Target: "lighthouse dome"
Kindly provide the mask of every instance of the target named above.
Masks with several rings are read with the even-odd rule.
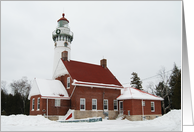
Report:
[[[63,16],[65,16],[64,12],[62,15],[62,19],[61,17],[57,22],[58,22],[58,27],[68,27],[69,20],[68,20]]]

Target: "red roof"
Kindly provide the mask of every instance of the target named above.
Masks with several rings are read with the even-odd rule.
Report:
[[[83,62],[74,61],[72,60],[68,61],[64,61],[61,59],[70,75],[72,79],[74,79],[78,81],[87,82],[95,83],[112,84],[120,86],[122,86],[118,80],[116,78],[110,71],[108,68],[103,68],[103,67],[99,65],[91,64]]]
[[[64,12],[62,15],[62,19],[61,17],[57,22],[62,21],[60,20],[64,20],[68,22],[69,24],[69,21],[63,16],[65,16]]]

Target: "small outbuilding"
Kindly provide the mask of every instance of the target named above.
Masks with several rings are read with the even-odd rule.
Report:
[[[139,90],[135,88],[129,87],[127,87],[122,90],[122,94],[118,97],[117,98],[119,105],[119,114],[124,116],[129,120],[136,121],[138,120],[153,119],[157,117],[162,116],[161,106],[161,102],[163,99],[163,98],[153,95],[141,90]]]

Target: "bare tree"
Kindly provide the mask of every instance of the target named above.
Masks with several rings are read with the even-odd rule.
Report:
[[[6,88],[7,82],[5,81],[1,81],[1,88],[4,92],[5,93],[7,94],[7,89]]]
[[[15,96],[15,94],[20,94],[22,98],[23,104],[23,108],[25,113],[25,103],[29,94],[29,92],[31,88],[31,86],[27,79],[27,77],[23,77],[22,79],[16,81],[15,79],[10,85]]]
[[[171,110],[171,105],[170,94],[170,90],[168,85],[169,83],[170,77],[165,70],[164,66],[159,72],[158,74],[159,76],[161,81],[160,82],[158,85],[157,87],[156,85],[156,90],[164,100],[162,102],[162,106],[164,113],[165,114],[168,109]],[[166,101],[167,99],[167,103]]]
[[[151,94],[156,95],[156,90],[155,86],[153,82],[148,82],[148,83],[147,87],[146,85],[147,91],[145,91]]]

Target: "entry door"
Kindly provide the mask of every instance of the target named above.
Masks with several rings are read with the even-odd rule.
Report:
[[[119,101],[119,112],[122,116],[123,114],[123,101]]]

